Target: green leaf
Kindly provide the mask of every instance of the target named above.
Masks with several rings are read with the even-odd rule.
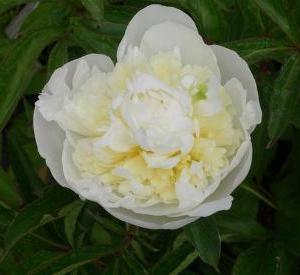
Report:
[[[300,211],[300,192],[299,177],[296,175],[292,173],[286,176],[286,177],[279,181],[274,182],[271,187],[273,193],[275,194],[278,207],[282,214],[283,213],[287,216],[295,216],[299,215]]]
[[[68,17],[67,17],[70,13],[70,9],[65,3],[65,1],[48,0],[46,1],[40,1],[36,9],[26,17],[25,21],[21,27],[21,31],[22,35],[26,35],[31,32],[47,28],[57,28],[63,26],[65,29],[68,24]]]
[[[201,218],[197,220],[197,221],[187,225],[184,229],[187,236],[198,252],[201,259],[206,263],[212,266],[218,271],[218,263],[220,255],[221,247],[221,242],[219,233],[216,225],[212,218],[206,217],[208,218]]]
[[[171,274],[173,275],[178,274],[194,261],[198,256],[197,250],[196,252],[193,247],[186,243],[178,248],[165,255],[158,263],[154,265],[151,271],[151,274],[156,275],[160,275]]]
[[[132,273],[136,275],[148,274],[148,273],[144,267],[130,252],[126,251],[122,253],[122,257],[128,266],[131,271],[132,269]]]
[[[90,247],[82,247],[69,253],[55,261],[50,264],[52,265],[42,270],[40,274],[47,275],[55,275],[53,274],[60,275],[65,274],[74,270],[79,267],[103,257],[107,256],[116,252],[118,248],[107,246],[94,246]]]
[[[21,137],[20,132],[16,127],[9,133],[9,145],[11,156],[11,164],[13,169],[21,191],[25,199],[33,199],[36,195],[41,194],[44,185],[42,181],[38,176],[36,172],[32,169],[33,165],[23,147],[24,141]]]
[[[256,246],[249,249],[240,254],[237,259],[234,265],[232,275],[251,275],[255,274],[272,275],[288,275],[297,274],[295,268],[295,263],[286,257],[285,252],[278,249],[271,244],[266,244],[264,245]],[[285,273],[286,270],[292,273]]]
[[[17,215],[15,219],[9,227],[5,235],[5,252],[2,257],[6,255],[13,246],[24,236],[35,229],[53,219],[49,219],[49,215],[55,215],[60,209],[74,200],[75,194],[67,189],[56,186],[52,186],[48,191],[44,193],[43,197],[35,201],[30,204],[23,210]]]
[[[7,57],[2,62],[0,70],[0,131],[2,130],[14,110],[29,82],[32,75],[32,67],[43,49],[49,44],[58,38],[64,32],[63,27],[58,29],[45,29],[31,33],[31,34],[21,39],[12,49]]]
[[[293,24],[293,22],[289,20],[289,15],[286,8],[285,9],[285,4],[283,0],[255,0],[258,5],[262,10],[265,14],[269,16],[271,20],[273,20],[284,33],[289,37],[292,42],[298,42],[299,40],[299,35],[298,28],[297,26]]]
[[[47,73],[45,68],[43,67],[39,69],[38,69],[32,78],[25,92],[25,95],[31,95],[38,94],[41,92],[47,81]]]
[[[299,257],[300,255],[300,234],[299,236],[300,228],[300,215],[295,216],[291,217],[286,216],[282,213],[278,213],[276,221],[276,239],[278,243],[279,243],[288,251]]]
[[[300,65],[300,55],[292,55],[286,62],[283,66],[279,75],[276,81],[273,94],[271,99],[270,110],[270,115],[268,127],[269,136],[272,141],[276,140],[282,135],[290,121],[291,117],[297,105],[297,99],[299,95],[299,87]]]
[[[103,21],[104,17],[104,0],[81,0],[82,5],[86,8],[87,11],[91,14],[94,19],[100,23]]]
[[[52,49],[49,55],[47,68],[47,72],[48,78],[51,76],[55,69],[59,68],[60,67],[68,61],[68,55],[67,46],[67,42],[64,40],[60,40],[62,41],[58,41]]]
[[[1,0],[0,5],[0,14],[4,12],[9,9],[13,8],[15,6],[24,4],[30,2],[32,2],[32,0]]]
[[[249,63],[255,63],[264,60],[272,59],[275,60],[281,59],[287,55],[294,52],[294,48],[290,47],[285,41],[275,40],[276,39],[258,38],[252,38],[250,39],[246,39],[233,41],[223,44],[223,46],[227,47],[235,51]]]
[[[125,228],[121,226],[121,225],[116,222],[116,220],[106,218],[99,215],[96,215],[94,214],[90,211],[88,211],[88,215],[94,219],[94,220],[105,228],[114,233],[120,235],[124,235],[125,231]]]
[[[253,0],[245,0],[241,1],[237,1],[237,3],[240,9],[243,19],[243,27],[244,25],[243,32],[243,36],[248,37],[250,37],[256,35],[260,35],[264,32],[265,28],[264,25],[259,8]]]
[[[107,35],[102,34],[95,30],[89,27],[84,25],[84,23],[80,24],[77,21],[76,24],[73,24],[73,32],[72,37],[77,44],[81,47],[88,53],[94,53],[105,54],[109,56],[115,61],[116,55],[116,49],[119,41],[115,38]]]
[[[90,235],[91,242],[96,244],[103,245],[110,245],[112,242],[110,232],[106,230],[100,225],[98,223],[94,223]]]
[[[5,171],[0,167],[0,202],[3,203],[8,206],[14,208],[20,206],[22,203],[22,199],[13,181]]]
[[[219,7],[215,1],[197,0],[199,1],[180,0],[180,4],[181,4],[183,8],[187,9],[193,16],[199,24],[200,30],[203,30],[209,40],[214,41],[220,41],[224,40],[227,26],[224,16],[223,11]]]
[[[132,18],[138,11],[138,9],[130,6],[122,6],[112,5],[108,5],[107,7],[106,5],[105,11],[104,18],[105,16],[105,21],[121,24],[123,24],[127,25]]]
[[[64,221],[64,227],[66,236],[68,241],[71,245],[73,248],[74,246],[74,234],[76,227],[77,220],[80,213],[85,203],[83,201],[79,200],[72,203],[71,209],[66,215]]]
[[[220,214],[220,215],[216,217],[216,222],[220,228],[220,232],[222,232],[222,239],[225,243],[225,241],[235,241],[246,240],[250,241],[257,240],[266,240],[269,236],[268,231],[260,224],[255,220],[250,220],[245,217],[236,217],[228,215],[224,215]]]
[[[36,274],[42,269],[46,267],[44,266],[48,266],[53,262],[59,258],[65,255],[66,254],[61,252],[55,251],[39,251],[31,257],[26,258],[24,262],[16,267],[14,275],[15,274]]]

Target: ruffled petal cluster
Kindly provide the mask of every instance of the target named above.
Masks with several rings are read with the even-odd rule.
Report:
[[[216,45],[206,45],[197,31],[195,24],[190,17],[178,9],[156,5],[151,5],[137,13],[129,24],[118,49],[117,64],[113,64],[109,57],[98,54],[91,54],[70,62],[55,71],[37,101],[34,116],[34,130],[39,151],[58,183],[73,190],[83,198],[97,202],[114,216],[129,223],[148,228],[175,229],[202,217],[230,208],[232,199],[230,194],[245,179],[251,165],[252,151],[250,134],[261,119],[261,112],[255,80],[246,62],[233,51]]]

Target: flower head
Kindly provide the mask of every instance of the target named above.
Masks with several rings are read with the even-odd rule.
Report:
[[[118,50],[118,63],[114,66],[108,57],[97,54],[88,55],[68,63],[55,71],[36,103],[34,122],[35,135],[40,154],[44,157],[55,179],[62,185],[72,189],[82,197],[97,202],[113,215],[127,222],[148,228],[178,228],[199,218],[230,207],[232,199],[230,193],[242,182],[250,167],[252,154],[250,133],[261,120],[261,114],[255,82],[246,62],[231,50],[218,46],[208,46],[203,41],[190,17],[175,8],[152,5],[137,13],[129,24]]]

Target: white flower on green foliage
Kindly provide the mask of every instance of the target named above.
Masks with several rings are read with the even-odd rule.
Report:
[[[255,80],[246,62],[233,51],[217,45],[206,45],[197,31],[195,24],[190,17],[178,9],[156,5],[151,5],[137,13],[131,21],[119,46],[115,67],[109,57],[99,54],[91,54],[70,62],[55,71],[36,103],[34,118],[34,130],[39,151],[58,183],[73,190],[81,197],[98,203],[115,217],[132,224],[147,228],[174,229],[221,210],[229,209],[232,201],[231,193],[243,180],[249,171],[252,155],[250,133],[261,120],[261,112]]]

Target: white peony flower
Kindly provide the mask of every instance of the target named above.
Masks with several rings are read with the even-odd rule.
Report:
[[[197,31],[195,24],[190,17],[178,9],[156,5],[151,5],[137,13],[129,24],[118,49],[118,61],[115,67],[109,57],[98,54],[91,54],[70,62],[55,71],[36,103],[34,118],[34,129],[38,149],[58,183],[73,190],[83,198],[97,202],[115,217],[132,224],[147,228],[175,229],[221,210],[229,209],[232,201],[231,193],[243,180],[249,171],[252,155],[250,133],[261,120],[261,112],[255,80],[246,62],[232,50],[216,45],[206,45]]]

